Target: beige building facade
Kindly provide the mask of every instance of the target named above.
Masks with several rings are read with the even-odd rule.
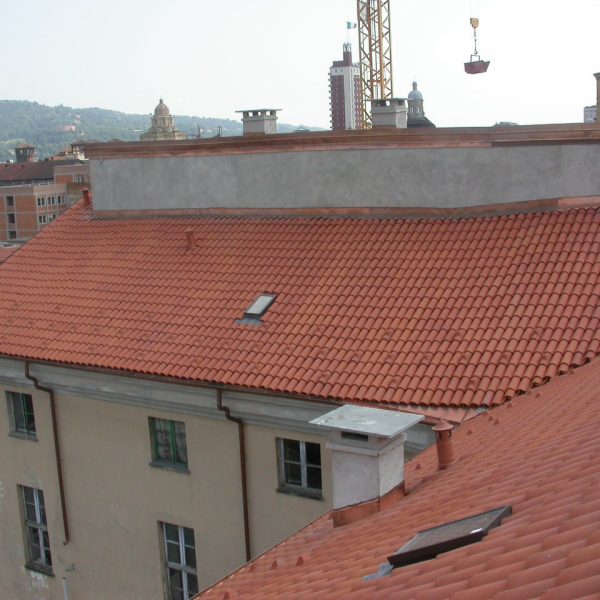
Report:
[[[35,389],[25,375],[25,362],[0,359],[0,389],[7,402],[0,418],[0,586],[2,598],[65,599],[65,586],[70,598],[165,599],[170,576],[165,556],[164,523],[193,532],[193,547],[196,557],[195,577],[200,590],[246,561],[238,426],[217,409],[217,391],[206,389],[33,364],[29,370],[42,387],[53,390],[67,530],[64,525],[54,440],[51,402],[47,391]],[[234,392],[223,392],[220,401],[244,422],[249,540],[253,558],[331,508],[330,456],[323,435],[307,422],[331,409],[332,405]],[[278,449],[283,439],[316,445],[320,451],[321,490],[317,495],[283,492]],[[152,420],[184,424],[186,466],[162,464],[153,455]],[[42,531],[42,546],[47,545],[47,560],[40,561],[30,538]],[[45,522],[32,523],[27,514],[26,495],[31,509],[45,510]],[[188,576],[189,593],[195,584]],[[33,418],[21,417],[32,410]]]

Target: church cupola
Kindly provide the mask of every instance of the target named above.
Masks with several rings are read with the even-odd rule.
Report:
[[[152,124],[149,130],[140,136],[141,141],[156,140],[178,140],[187,138],[186,134],[176,129],[174,119],[167,106],[161,97],[152,117]]]
[[[412,91],[408,95],[408,116],[418,119],[422,119],[424,116],[423,101],[423,97],[421,92],[417,88],[417,82],[413,80],[412,87]]]

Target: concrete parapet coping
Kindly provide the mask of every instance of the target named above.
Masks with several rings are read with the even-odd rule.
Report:
[[[283,217],[296,218],[356,218],[371,219],[394,218],[429,218],[434,219],[478,217],[541,211],[594,207],[600,206],[600,196],[579,196],[581,197],[558,198],[462,207],[336,207],[310,208],[232,208],[218,207],[212,208],[170,209],[120,210],[93,210],[94,219],[137,218],[170,218],[187,217],[210,218],[221,217],[244,218],[279,218]]]
[[[519,145],[573,144],[600,143],[600,123],[575,123],[571,124],[537,125],[504,127],[413,129],[366,130],[338,132],[328,131],[279,134],[265,138],[251,138],[239,136],[186,140],[92,143],[85,146],[86,157],[93,159],[174,156],[196,156],[236,154],[299,152],[326,150],[339,150],[411,148],[468,148]]]

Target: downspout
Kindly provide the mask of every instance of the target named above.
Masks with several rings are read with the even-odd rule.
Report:
[[[31,381],[36,389],[47,393],[50,401],[52,425],[55,454],[56,465],[58,481],[64,533],[64,539],[63,544],[67,545],[70,540],[66,506],[61,457],[58,434],[58,428],[56,416],[56,407],[54,393],[52,389],[40,385],[36,377],[30,375],[30,363],[25,361],[25,377]]]
[[[238,425],[239,442],[240,462],[243,512],[245,544],[246,562],[250,561],[251,557],[250,536],[248,505],[247,480],[246,471],[246,460],[244,426],[242,419],[231,416],[230,409],[222,404],[222,389],[216,389],[217,399],[217,408],[225,414],[226,419],[235,423]]]

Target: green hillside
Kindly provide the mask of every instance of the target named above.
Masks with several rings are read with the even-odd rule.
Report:
[[[73,140],[105,141],[116,139],[127,141],[139,139],[139,135],[150,127],[150,115],[129,114],[98,108],[73,108],[61,105],[52,107],[29,101],[0,100],[0,161],[14,160],[14,146],[24,143],[35,145],[38,159],[51,156],[66,148]],[[191,137],[197,137],[200,131],[203,137],[212,137],[222,127],[222,135],[240,135],[242,131],[241,121],[214,118],[175,115],[176,127]],[[277,128],[282,132],[292,132],[297,127],[280,123]]]

